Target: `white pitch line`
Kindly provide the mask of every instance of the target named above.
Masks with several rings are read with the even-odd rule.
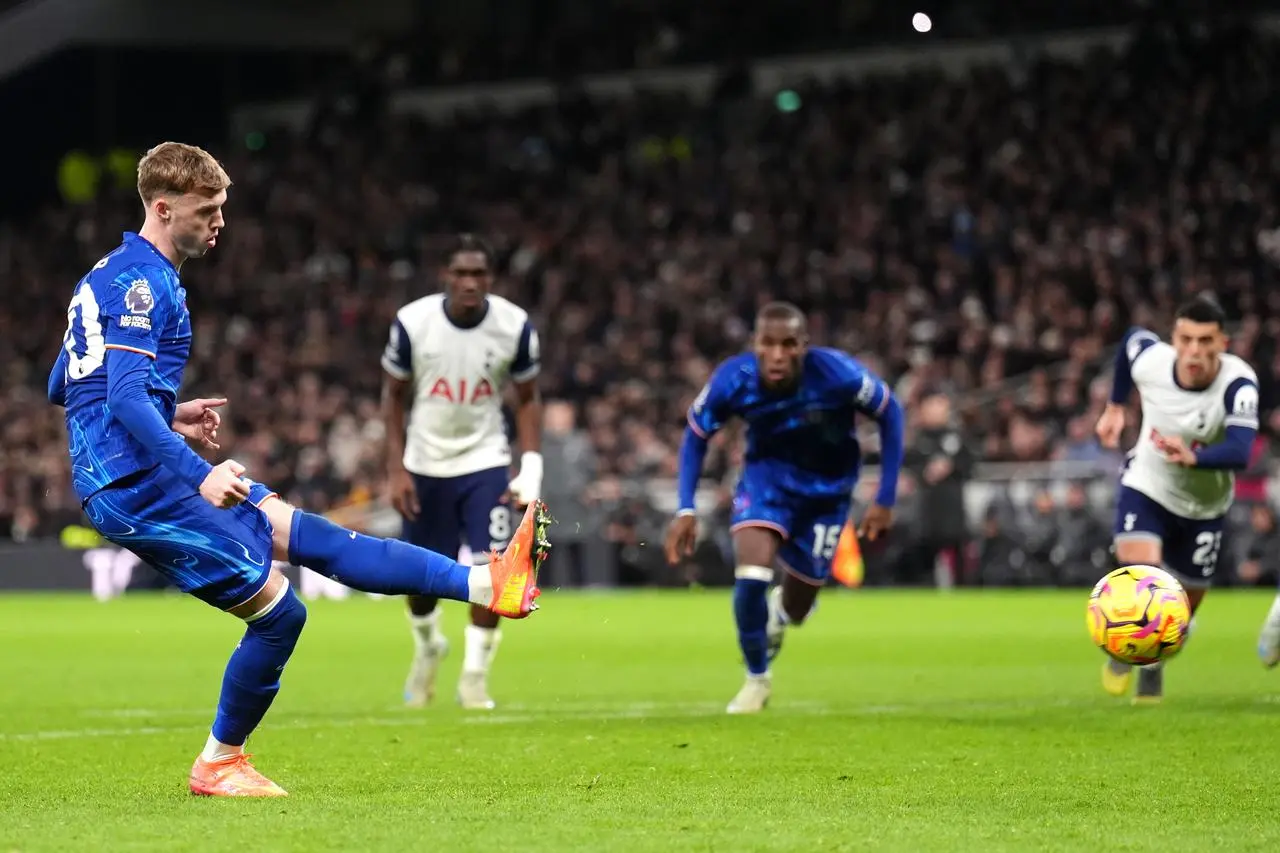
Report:
[[[52,730],[18,733],[0,733],[0,742],[9,741],[19,742],[107,737],[128,737],[191,732],[195,725],[179,726],[154,726],[123,728],[93,728],[62,730]],[[295,720],[277,723],[282,728],[295,729],[319,729],[357,727],[406,727],[426,725],[433,721],[425,717],[404,716],[399,718],[383,718],[373,717],[349,719],[311,720]]]
[[[403,712],[395,716],[371,716],[352,718],[313,718],[268,720],[269,726],[293,730],[313,730],[360,727],[381,728],[414,727],[456,723],[498,725],[526,724],[533,720],[549,721],[563,719],[593,721],[716,717],[724,714],[724,705],[718,702],[646,703],[613,705],[577,703],[504,706],[504,713],[441,717],[430,713]],[[1049,702],[1030,702],[1022,701],[918,704],[840,705],[803,701],[777,704],[769,716],[889,716],[916,713],[924,715],[1042,710],[1073,706],[1096,706],[1097,702],[1063,699]],[[112,728],[101,727],[23,732],[0,732],[0,742],[27,742],[114,737],[118,738],[188,733],[198,726],[194,723],[185,725],[160,725]],[[189,716],[184,712],[170,712],[169,718]],[[1274,701],[1267,697],[1258,699],[1260,703]]]

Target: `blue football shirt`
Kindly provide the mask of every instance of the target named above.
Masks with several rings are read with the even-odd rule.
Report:
[[[74,485],[82,500],[120,478],[156,466],[155,457],[112,414],[108,399],[107,371],[104,366],[107,350],[118,349],[140,353],[153,359],[146,386],[149,401],[155,406],[166,425],[172,422],[191,344],[191,325],[184,291],[177,270],[151,243],[129,231],[119,247],[101,259],[78,283],[68,309],[68,324],[59,358],[65,373],[65,407]]]
[[[892,397],[885,383],[849,354],[831,348],[810,348],[803,359],[799,382],[785,393],[772,392],[763,386],[754,353],[744,353],[726,360],[717,369],[687,414],[690,428],[705,440],[736,416],[747,423],[747,467],[766,468],[776,488],[801,498],[830,499],[846,498],[857,482],[862,453],[856,433],[857,415],[880,418]]]

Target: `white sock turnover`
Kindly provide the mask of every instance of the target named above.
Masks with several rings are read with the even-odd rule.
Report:
[[[494,593],[492,580],[488,563],[483,565],[471,567],[468,582],[468,602],[487,608],[492,602]]]

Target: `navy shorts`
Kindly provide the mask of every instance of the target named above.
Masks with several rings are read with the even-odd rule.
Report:
[[[272,528],[258,506],[273,493],[259,484],[252,485],[250,500],[229,509],[216,509],[168,469],[159,466],[124,478],[92,495],[83,507],[91,523],[106,539],[138,556],[182,590],[220,609],[229,609],[253,597],[267,581],[272,564]]]
[[[1146,540],[1160,542],[1163,566],[1175,573],[1187,587],[1203,587],[1210,584],[1216,570],[1225,523],[1225,516],[1208,519],[1190,519],[1174,514],[1145,494],[1122,485],[1118,493],[1115,529],[1115,541]]]
[[[510,481],[509,468],[503,467],[450,478],[439,478],[413,475],[420,511],[415,521],[404,521],[402,538],[412,544],[453,558],[457,557],[462,544],[466,544],[476,562],[486,563],[489,550],[501,551],[505,549],[513,533],[513,518],[511,509],[503,500]]]
[[[733,504],[732,527],[734,531],[749,527],[761,527],[776,531],[783,539],[777,557],[789,571],[808,583],[821,586],[828,579],[840,534],[849,516],[851,499],[809,498],[794,495],[777,488],[768,477],[747,469],[738,485]]]

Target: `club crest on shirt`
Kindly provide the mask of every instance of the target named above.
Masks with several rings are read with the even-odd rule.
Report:
[[[132,282],[124,297],[124,305],[132,315],[148,315],[154,306],[154,298],[147,280],[139,279]]]

